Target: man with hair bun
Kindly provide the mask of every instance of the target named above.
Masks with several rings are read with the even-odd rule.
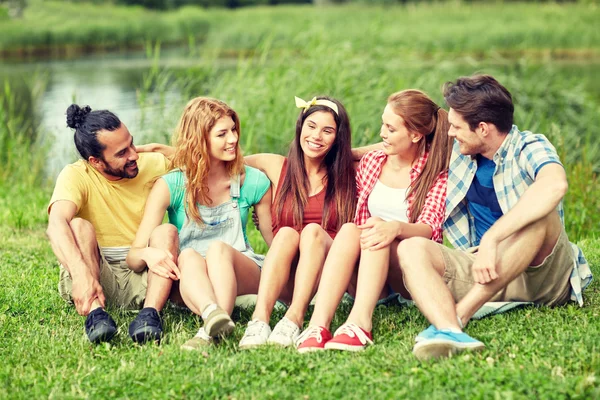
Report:
[[[568,240],[564,227],[562,201],[568,188],[565,171],[554,148],[545,136],[518,129],[513,123],[514,108],[511,93],[489,74],[461,78],[444,86],[444,96],[449,108],[450,136],[456,138],[449,168],[444,233],[455,249],[451,249],[429,240],[414,237],[400,242],[398,252],[406,286],[416,304],[432,325],[416,337],[413,353],[422,360],[449,356],[461,351],[483,349],[485,344],[463,333],[463,328],[479,308],[489,301],[521,301],[550,306],[558,306],[574,300],[583,305],[582,292],[592,279],[591,271],[580,249]]]
[[[85,331],[90,341],[96,343],[110,340],[118,331],[114,321],[104,309],[106,303],[129,309],[142,309],[129,327],[129,333],[134,342],[160,341],[163,330],[159,314],[170,294],[173,282],[179,278],[179,272],[173,258],[178,248],[176,227],[167,224],[157,227],[152,233],[149,245],[157,249],[152,261],[140,268],[132,269],[124,262],[141,220],[145,202],[154,180],[168,170],[168,160],[160,153],[138,154],[131,135],[126,127],[115,114],[107,110],[91,111],[90,106],[80,107],[74,104],[67,109],[67,125],[75,130],[74,139],[76,147],[82,158],[75,163],[67,165],[60,173],[48,208],[49,218],[47,233],[53,250],[60,263],[59,293],[65,300],[73,302],[79,314],[86,316]]]

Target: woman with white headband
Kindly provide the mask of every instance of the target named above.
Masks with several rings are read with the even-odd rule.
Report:
[[[296,97],[296,106],[302,109],[296,124],[296,133],[287,157],[273,154],[257,154],[245,158],[248,164],[264,171],[270,180],[275,194],[271,209],[274,238],[265,260],[261,275],[256,308],[240,343],[240,348],[247,349],[269,344],[284,346],[293,345],[300,332],[308,304],[315,292],[322,267],[334,237],[343,224],[353,219],[356,203],[355,177],[351,149],[351,130],[348,116],[341,102],[328,97],[315,97],[308,103]],[[272,332],[269,323],[271,314],[278,298],[290,304],[286,314],[276,325]]]

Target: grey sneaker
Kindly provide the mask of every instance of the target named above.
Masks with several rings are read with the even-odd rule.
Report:
[[[204,319],[204,330],[208,336],[212,337],[223,336],[229,335],[234,329],[235,325],[228,313],[224,311],[224,310],[217,306]]]
[[[181,347],[183,349],[192,351],[199,350],[206,347],[210,346],[213,342],[213,338],[211,337],[205,332],[204,327],[201,327],[198,332],[195,336],[184,343]]]
[[[294,345],[300,333],[300,328],[296,324],[286,317],[284,316],[276,325],[267,340],[267,344],[272,344],[284,347],[288,347]]]
[[[240,341],[239,345],[240,349],[249,349],[259,347],[265,345],[271,333],[271,327],[266,323],[257,319],[249,321],[244,335]]]

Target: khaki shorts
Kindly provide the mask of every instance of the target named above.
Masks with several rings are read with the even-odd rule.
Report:
[[[525,271],[494,296],[490,301],[527,301],[550,306],[563,304],[569,301],[571,291],[570,278],[575,262],[575,258],[566,233],[563,229],[552,251],[539,266],[529,266]],[[457,302],[465,296],[475,283],[472,274],[472,268],[477,252],[477,246],[464,251],[452,249],[440,245],[445,263],[445,272],[443,278]]]
[[[122,307],[128,309],[138,309],[142,308],[146,296],[147,284],[147,268],[141,273],[137,273],[131,270],[124,261],[109,263],[100,251],[101,260],[100,265],[100,282],[108,304],[114,307]],[[68,271],[61,264],[58,290],[60,295],[65,301],[72,302],[72,280]]]

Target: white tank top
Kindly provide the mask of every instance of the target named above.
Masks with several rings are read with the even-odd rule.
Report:
[[[391,188],[385,185],[378,179],[368,199],[368,209],[371,216],[378,217],[386,221],[396,220],[394,221],[408,222],[408,218],[407,214],[408,210],[408,205],[406,199],[408,188]]]

